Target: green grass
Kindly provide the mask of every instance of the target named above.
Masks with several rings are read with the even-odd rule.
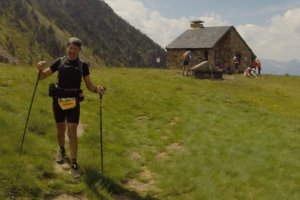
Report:
[[[37,69],[30,67],[19,67],[0,64],[0,136],[1,140],[0,151],[0,200],[13,196],[34,199],[42,199],[64,193],[73,194],[84,194],[90,199],[110,199],[109,193],[121,194],[132,199],[209,200],[248,199],[300,199],[300,162],[298,158],[300,154],[299,95],[299,77],[268,75],[265,79],[251,79],[237,75],[234,82],[226,81],[219,82],[182,77],[180,71],[172,70],[111,68],[99,69],[90,69],[93,83],[104,85],[108,90],[103,102],[104,177],[101,176],[101,168],[99,118],[99,97],[84,88],[85,101],[81,105],[81,122],[86,124],[85,134],[79,138],[78,161],[86,172],[81,179],[74,180],[67,175],[54,173],[52,166],[58,148],[55,136],[55,125],[51,105],[51,98],[47,96],[49,83],[55,81],[55,75],[39,83],[32,109],[22,155],[19,159],[18,153],[37,76]],[[146,184],[151,181],[139,174],[145,168],[151,172],[157,190],[140,192],[122,185],[126,180],[136,179]],[[133,153],[138,153],[142,158],[133,160],[128,157]],[[166,157],[157,158],[158,154],[165,152]],[[172,143],[178,144],[178,148],[169,148]]]

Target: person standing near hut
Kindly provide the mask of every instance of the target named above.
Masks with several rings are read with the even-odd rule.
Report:
[[[184,72],[186,69],[186,74],[188,77],[189,63],[191,58],[192,58],[190,54],[192,52],[188,51],[184,53],[182,59],[183,57],[183,70],[182,74],[184,77]]]
[[[257,60],[258,73],[260,74],[261,68],[261,64],[260,60]]]
[[[255,69],[256,72],[257,63],[254,59],[252,67],[253,68]]]

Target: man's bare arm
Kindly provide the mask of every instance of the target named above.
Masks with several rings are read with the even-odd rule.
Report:
[[[99,85],[98,87],[94,86],[91,81],[89,74],[88,76],[85,76],[84,79],[87,89],[92,92],[96,92],[96,93],[104,95],[104,90],[105,92],[104,88]]]
[[[87,89],[92,92],[96,92],[95,91],[97,87],[93,85],[90,79],[90,78],[89,74],[88,76],[85,76],[84,79]]]
[[[49,68],[47,68],[44,72],[43,70],[46,64],[46,62],[44,61],[39,61],[37,65],[37,67],[41,72],[39,78],[39,80],[43,80],[47,78],[49,76],[53,74],[52,70]]]
[[[45,69],[47,70],[41,72],[39,79],[39,80],[43,80],[47,78],[48,77],[53,74],[52,70],[49,68]]]

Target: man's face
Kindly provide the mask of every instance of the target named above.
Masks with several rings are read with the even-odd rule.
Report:
[[[68,58],[71,60],[76,60],[78,56],[79,52],[80,54],[80,50],[76,45],[72,45],[72,44],[68,46],[67,49]]]

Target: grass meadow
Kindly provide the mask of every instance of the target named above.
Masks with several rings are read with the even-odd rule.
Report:
[[[260,79],[251,79],[238,75],[232,76],[230,80],[220,81],[197,80],[192,77],[182,77],[179,70],[112,68],[90,69],[92,82],[96,85],[101,84],[108,89],[103,101],[104,176],[101,175],[99,98],[96,94],[89,92],[83,83],[85,100],[81,105],[81,122],[85,124],[85,133],[79,139],[78,162],[85,172],[80,179],[74,179],[66,174],[54,172],[53,165],[58,148],[55,136],[55,126],[52,108],[52,100],[48,95],[48,84],[55,81],[56,74],[39,83],[31,112],[21,158],[19,152],[28,112],[38,72],[34,67],[20,67],[1,64],[0,69],[0,199],[24,198],[35,199],[54,199],[61,194],[80,194],[90,199],[132,199],[155,200],[251,200],[300,199],[300,101],[299,77],[270,75]]]

